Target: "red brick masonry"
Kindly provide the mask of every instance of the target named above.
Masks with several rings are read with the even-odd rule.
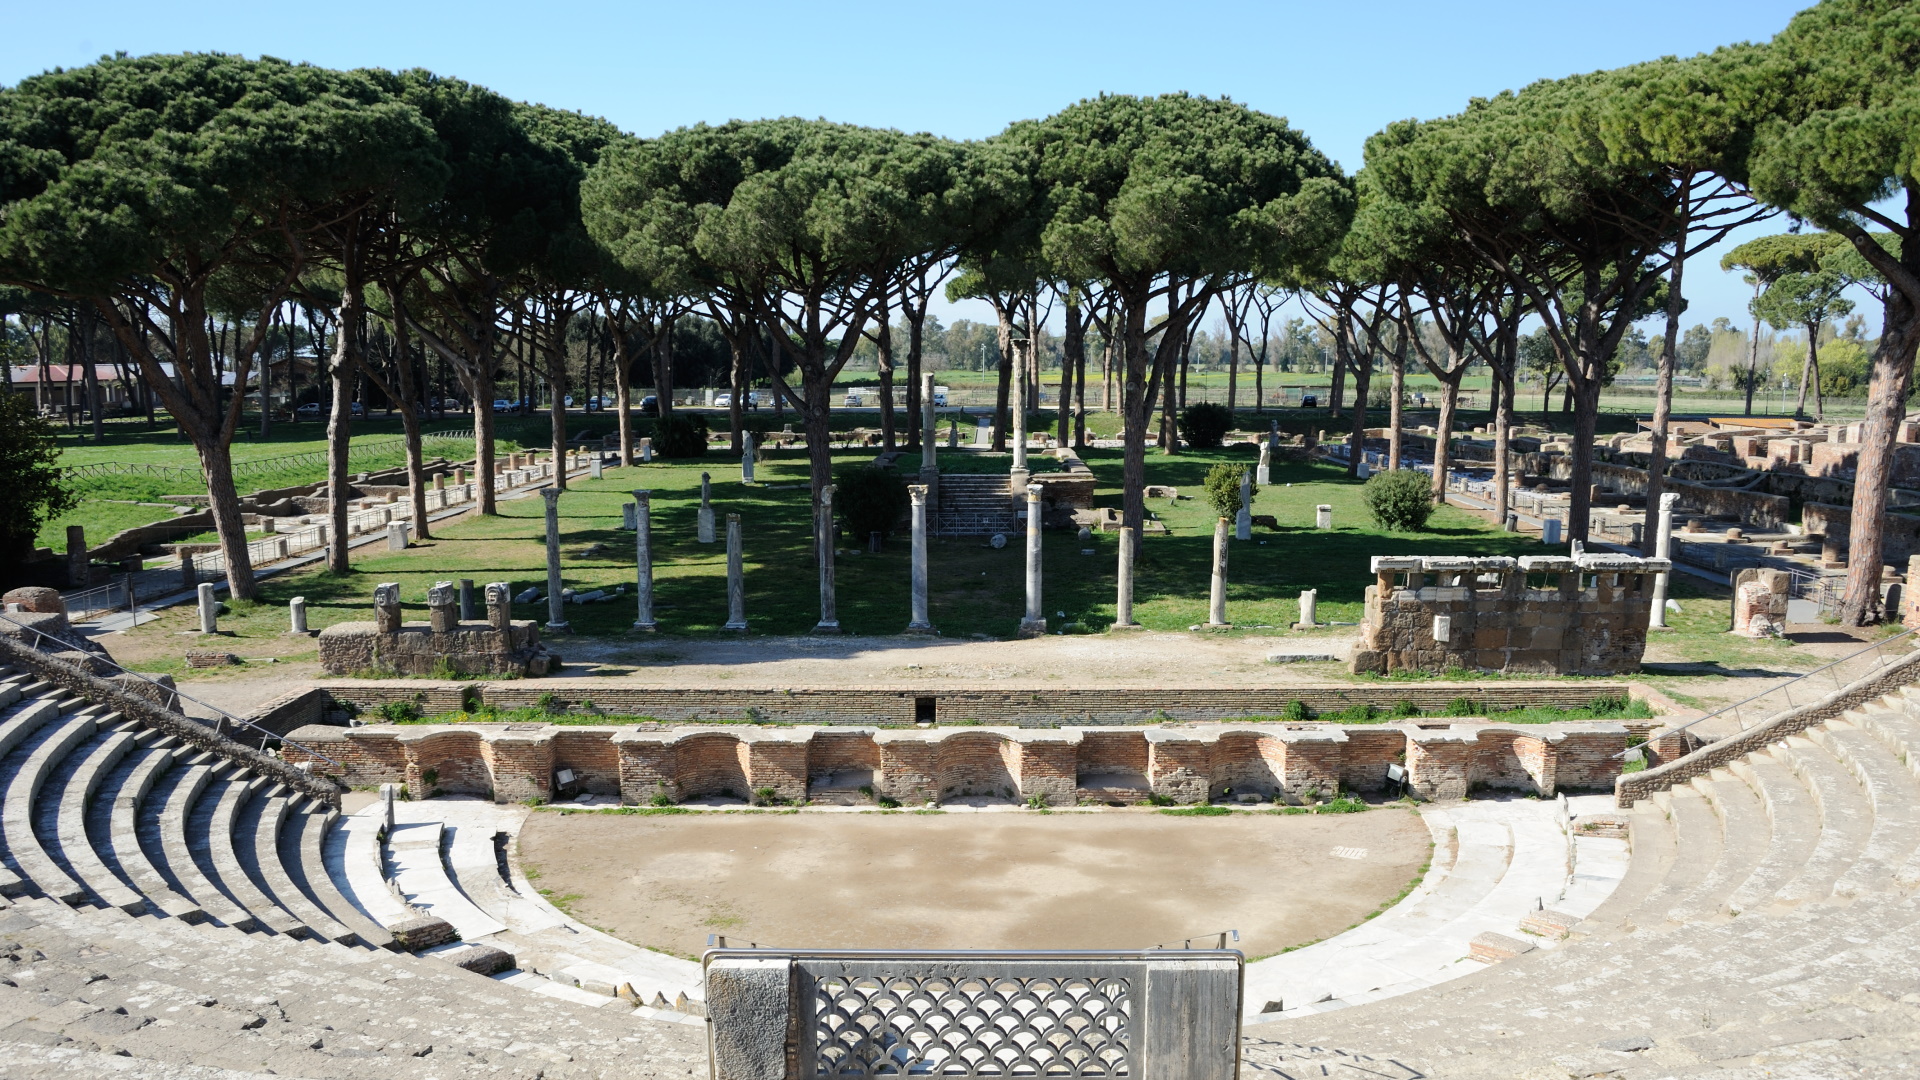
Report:
[[[358,787],[404,781],[414,792],[485,795],[499,801],[551,798],[554,773],[571,769],[583,790],[635,804],[713,796],[794,800],[860,788],[910,804],[981,795],[1059,804],[1145,802],[1150,794],[1183,804],[1249,796],[1295,802],[1340,790],[1379,791],[1388,787],[1388,766],[1404,766],[1410,791],[1424,798],[1460,798],[1479,786],[1536,793],[1612,787],[1629,734],[1644,734],[1650,721],[1518,725],[1452,720],[1357,727],[1329,723],[1180,725],[1042,729],[1008,727],[884,728],[595,726],[538,724],[307,726],[290,733],[283,756]]]

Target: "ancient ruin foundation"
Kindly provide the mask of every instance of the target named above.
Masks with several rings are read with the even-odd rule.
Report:
[[[1576,557],[1375,557],[1371,562],[1378,582],[1367,588],[1361,639],[1352,659],[1353,672],[1477,670],[1521,674],[1604,675],[1638,671],[1644,650],[1656,575],[1670,569],[1669,560],[1583,554]]]
[[[511,619],[510,586],[502,581],[486,585],[487,622],[463,622],[459,619],[458,592],[452,581],[438,582],[428,593],[429,623],[404,623],[397,584],[387,583],[375,587],[375,622],[342,622],[322,630],[318,637],[321,661],[328,674],[385,673],[423,676],[437,673],[543,675],[559,667],[559,661],[540,641],[536,621]]]

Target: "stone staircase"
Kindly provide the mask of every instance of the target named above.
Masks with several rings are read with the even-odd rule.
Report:
[[[573,934],[542,900],[530,904],[495,868],[493,833],[484,836],[485,858],[458,844],[458,876],[444,860],[439,825],[416,856],[415,876],[437,877],[441,892],[416,905],[391,892],[378,860],[369,865],[379,905],[342,859],[346,821],[313,779],[172,714],[151,715],[123,696],[91,692],[72,668],[0,667],[0,1075],[11,1077],[126,1071],[129,1056],[142,1062],[142,1076],[197,1076],[216,1069],[303,1076],[548,1076],[684,1076],[704,1069],[704,1041],[685,997],[638,1008],[637,975],[616,986],[581,987],[578,973],[555,977],[511,967],[492,978],[468,969],[480,948],[459,940],[414,955],[403,950],[395,932],[432,922],[433,908],[465,907],[464,922],[487,919],[483,904],[528,929],[527,907],[559,934]],[[539,962],[562,968],[548,949]]]
[[[1016,514],[1020,509],[1019,500],[1008,493],[1008,477],[1000,474],[944,474],[939,478],[937,511],[933,525],[934,534],[953,536],[989,535],[996,533],[1016,534],[1024,531],[1024,523]]]
[[[1527,950],[1479,974],[1369,1006],[1248,1026],[1243,1075],[1470,1078],[1543,1077],[1909,1077],[1920,1074],[1920,808],[1920,689],[1898,688],[1797,731],[1786,731],[1617,813],[1628,822],[1633,856],[1613,894],[1583,919],[1530,919],[1532,933],[1568,935],[1560,948]]]

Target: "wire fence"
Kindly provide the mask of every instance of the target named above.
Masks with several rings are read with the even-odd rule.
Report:
[[[205,482],[204,470],[138,462],[96,462],[62,468],[63,477],[70,480],[134,475],[151,476],[180,481]],[[301,471],[325,470],[329,451],[322,449],[234,462],[232,468],[235,477]],[[405,450],[406,438],[397,436],[352,443],[349,449],[349,461]],[[471,429],[422,434],[422,445],[455,442],[470,444],[475,436]]]

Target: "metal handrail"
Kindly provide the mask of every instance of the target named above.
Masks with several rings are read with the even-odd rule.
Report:
[[[259,733],[266,738],[276,740],[337,767],[343,767],[340,762],[261,726],[188,694],[175,687],[170,687],[143,673],[131,671],[105,655],[90,654],[122,674],[133,676],[179,698],[193,703],[216,714],[224,720]],[[75,644],[13,619],[5,612],[0,612],[0,619],[18,628],[59,644],[63,651],[74,651]]]
[[[1732,703],[1680,726],[1647,735],[1646,743],[1650,743],[1657,739],[1681,733],[1702,722],[1735,710],[1776,692],[1787,691],[1793,686],[1865,654],[1879,650],[1894,642],[1920,633],[1920,626],[1891,636],[1857,651],[1738,702]],[[1611,757],[1617,760],[1642,751],[1643,744],[1631,747]]]

